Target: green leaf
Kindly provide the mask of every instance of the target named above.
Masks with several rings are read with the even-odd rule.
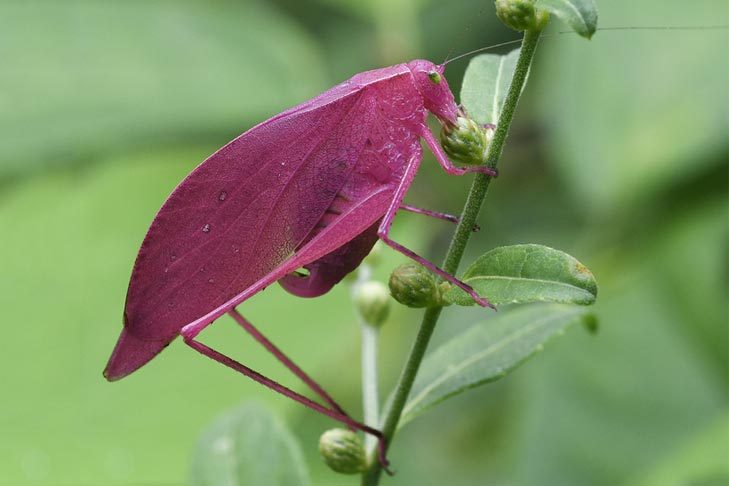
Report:
[[[99,2],[70,0],[62,2],[4,2],[0,6],[3,28],[0,37],[3,65],[0,87],[2,110],[9,115],[0,117],[0,176],[14,175],[49,165],[58,165],[120,150],[126,146],[149,145],[161,140],[166,143],[184,138],[222,133],[226,138],[216,138],[218,144],[282,109],[309,98],[326,86],[322,60],[313,38],[278,10],[262,2],[181,2],[173,7],[167,2],[116,2],[113,8]]]
[[[460,94],[460,100],[470,117],[482,124],[496,124],[509,88],[510,82],[513,76],[520,50],[516,49],[505,55],[485,54],[474,57],[470,62],[465,72]]]
[[[597,36],[588,44],[564,35],[559,42],[544,42],[541,46],[539,79],[533,78],[541,125],[549,129],[545,139],[549,165],[553,164],[574,200],[574,206],[588,217],[614,217],[617,223],[636,216],[636,208],[649,208],[654,198],[665,197],[671,200],[683,192],[682,185],[725,163],[727,150],[726,103],[718,102],[729,83],[725,47],[727,43],[727,31],[669,32],[616,31]],[[601,3],[601,18],[623,19],[631,11],[630,25],[653,25],[660,11],[660,25],[710,25],[716,21],[716,13],[727,4],[721,0],[690,2],[690,10],[684,0],[642,0],[638,9],[634,0],[612,0]]]
[[[502,378],[532,356],[543,349],[543,345],[553,337],[563,333],[569,326],[580,322],[588,324],[595,319],[585,308],[560,304],[537,304],[517,308],[497,315],[487,321],[476,325],[453,338],[428,355],[423,362],[403,413],[401,426],[437,403],[474,387]]]
[[[537,7],[542,8],[557,16],[577,33],[582,36],[590,39],[596,30],[598,19],[598,14],[597,7],[594,0],[538,0]]]
[[[309,478],[300,447],[286,427],[282,424],[262,405],[249,403],[239,407],[219,417],[205,430],[199,439],[194,452],[189,486],[240,486],[251,485],[292,486],[309,485]]]
[[[532,244],[524,244],[496,248],[479,257],[464,273],[462,280],[473,287],[479,294],[486,297],[495,305],[504,304],[540,302],[549,302],[588,305],[594,303],[597,293],[597,286],[594,276],[584,265],[566,253],[545,246]],[[473,305],[473,300],[460,288],[454,286],[442,296],[446,303],[462,305]]]

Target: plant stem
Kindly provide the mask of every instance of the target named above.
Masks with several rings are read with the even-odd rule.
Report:
[[[442,307],[431,307],[426,310],[418,333],[395,390],[391,407],[384,423],[383,432],[389,446],[392,442],[403,410],[436,324],[442,311]],[[493,139],[489,145],[484,164],[495,168],[502,153],[505,140],[529,70],[541,31],[537,30],[527,31],[524,35],[516,67],[504,105],[501,111]],[[455,275],[462,258],[476,220],[486,195],[492,177],[482,174],[477,174],[474,179],[458,225],[443,263],[443,270]],[[377,460],[373,460],[368,470],[363,473],[361,486],[377,486],[383,470]]]
[[[379,329],[369,324],[358,314],[358,321],[361,331],[361,368],[364,423],[374,428],[379,427],[379,412],[378,371],[377,362]],[[371,279],[372,269],[367,263],[362,263],[358,269],[356,281],[352,284],[351,293],[353,299],[358,287]],[[365,449],[369,455],[374,450],[377,443],[375,437],[365,433]]]
[[[369,426],[377,428],[379,424],[379,403],[377,358],[378,339],[379,329],[361,321],[362,349],[361,353],[363,405],[364,417],[364,423]],[[365,449],[369,455],[375,448],[377,441],[375,437],[369,434],[365,434]]]

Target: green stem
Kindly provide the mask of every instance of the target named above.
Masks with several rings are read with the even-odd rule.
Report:
[[[378,339],[379,329],[366,323],[360,319],[361,332],[362,338],[362,375],[364,424],[377,428],[379,421],[379,405],[378,382],[377,357]],[[375,449],[376,443],[376,438],[369,434],[365,434],[365,450],[369,453]]]
[[[442,307],[433,307],[426,310],[418,333],[395,390],[394,397],[383,427],[384,436],[390,446],[396,431],[401,415],[435,327],[442,311]],[[498,121],[496,130],[486,155],[485,164],[495,168],[502,153],[504,144],[534,55],[541,30],[525,31],[514,75]],[[477,174],[474,179],[458,225],[443,263],[443,269],[452,274],[456,273],[487,192],[492,177],[482,174]],[[363,473],[361,486],[377,486],[383,470],[377,460],[373,460],[369,469]]]
[[[358,312],[357,318],[361,331],[361,362],[362,388],[364,423],[369,426],[376,428],[379,424],[379,412],[378,373],[377,361],[379,329],[367,323]],[[367,263],[362,263],[358,269],[356,281],[352,285],[351,293],[353,299],[358,287],[362,285],[371,279],[372,269]],[[368,454],[376,449],[376,438],[366,433],[365,438],[365,449]]]

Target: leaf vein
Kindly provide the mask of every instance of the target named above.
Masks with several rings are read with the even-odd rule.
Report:
[[[585,29],[587,30],[588,28],[587,23],[584,17],[577,7],[573,4],[570,2],[566,0],[562,0],[562,3],[569,7],[570,9],[574,11]]]
[[[482,280],[499,280],[522,281],[528,282],[548,284],[552,284],[587,291],[586,289],[570,284],[554,280],[550,280],[531,278],[521,277],[499,276],[477,276],[466,279],[467,282]]]

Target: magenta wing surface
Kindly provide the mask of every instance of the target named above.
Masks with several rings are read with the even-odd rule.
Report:
[[[186,324],[204,319],[212,320],[277,279],[290,293],[309,297],[323,294],[359,264],[377,239],[377,225],[389,207],[408,163],[423,156],[418,137],[426,115],[422,99],[407,65],[399,65],[358,75],[308,102],[280,114],[241,135],[203,162],[174,190],[156,216],[142,244],[133,269],[124,310],[124,327],[104,373],[109,380],[119,379],[138,369],[166,347]],[[311,274],[304,278],[291,275],[294,270],[306,266]]]

